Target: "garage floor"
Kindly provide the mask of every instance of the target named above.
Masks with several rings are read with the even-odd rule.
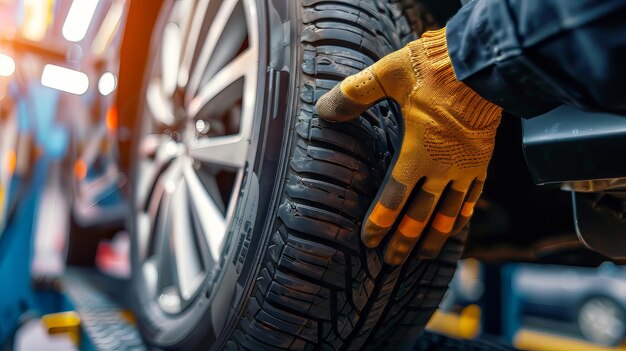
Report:
[[[49,336],[39,319],[35,319],[23,324],[15,335],[12,350],[17,351],[25,351],[37,349],[53,349],[57,351],[73,351],[77,350],[100,351],[118,350],[123,351],[146,351],[150,349],[144,344],[136,327],[133,315],[129,310],[129,286],[126,281],[105,276],[92,269],[70,269],[62,280],[63,291],[68,299],[69,303],[80,316],[81,320],[81,335],[80,346],[77,348],[66,335]],[[504,351],[514,351],[515,349],[498,345],[495,341],[486,339],[470,340],[459,340],[430,332],[426,332],[415,347],[415,351],[438,351],[442,350],[467,351],[481,351],[485,350]]]

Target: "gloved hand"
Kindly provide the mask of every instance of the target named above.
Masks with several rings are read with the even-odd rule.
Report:
[[[448,53],[444,29],[425,33],[422,38],[410,43],[404,48],[389,55],[357,74],[347,78],[318,100],[316,108],[320,117],[329,121],[340,122],[353,119],[381,100],[391,98],[401,106],[404,125],[402,144],[382,187],[368,213],[361,234],[364,244],[371,248],[377,247],[393,226],[399,221],[386,249],[384,260],[390,264],[402,264],[420,239],[418,258],[435,258],[448,238],[466,225],[473,212],[474,205],[480,196],[493,150],[496,132],[501,116],[501,108],[485,100],[464,84],[456,80]],[[404,208],[407,212],[399,219]]]

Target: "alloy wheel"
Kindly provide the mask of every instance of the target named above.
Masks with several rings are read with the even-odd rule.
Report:
[[[134,189],[138,263],[143,284],[157,306],[166,314],[175,315],[185,311],[203,286],[211,290],[211,281],[219,272],[233,216],[245,173],[253,126],[258,74],[259,51],[256,6],[253,0],[196,1],[180,0],[172,3],[162,36],[156,38],[158,50],[147,83],[144,114],[140,131]]]

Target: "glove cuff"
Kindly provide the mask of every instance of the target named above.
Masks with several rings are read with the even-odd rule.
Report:
[[[431,75],[437,80],[436,84],[448,91],[449,96],[453,99],[451,106],[457,110],[456,116],[459,122],[471,129],[483,129],[493,125],[497,126],[501,117],[501,108],[483,98],[462,82],[458,81],[455,74],[448,51],[446,35],[446,27],[438,30],[425,32],[420,40],[414,43],[421,43],[422,55],[424,55]]]
[[[420,41],[424,54],[431,65],[436,69],[442,73],[446,73],[454,75],[454,71],[452,67],[450,58],[448,52],[446,33],[446,27],[438,30],[424,32]]]

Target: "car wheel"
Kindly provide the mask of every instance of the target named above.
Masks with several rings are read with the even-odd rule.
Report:
[[[611,346],[616,346],[622,341],[626,332],[626,316],[622,308],[614,300],[604,297],[595,297],[588,300],[581,306],[578,316],[578,325],[583,336],[587,339],[597,344]]]
[[[242,349],[246,350],[373,349],[395,345],[417,337],[442,299],[461,253],[466,231],[450,239],[436,260],[412,259],[399,268],[383,264],[381,250],[366,249],[359,240],[360,224],[384,176],[397,142],[399,109],[392,102],[382,102],[352,123],[334,124],[320,120],[313,108],[317,99],[345,77],[355,73],[415,38],[398,2],[387,0],[270,0],[180,1],[165,2],[153,33],[150,54],[140,99],[132,166],[132,261],[138,320],[145,339],[154,346],[166,349]]]

